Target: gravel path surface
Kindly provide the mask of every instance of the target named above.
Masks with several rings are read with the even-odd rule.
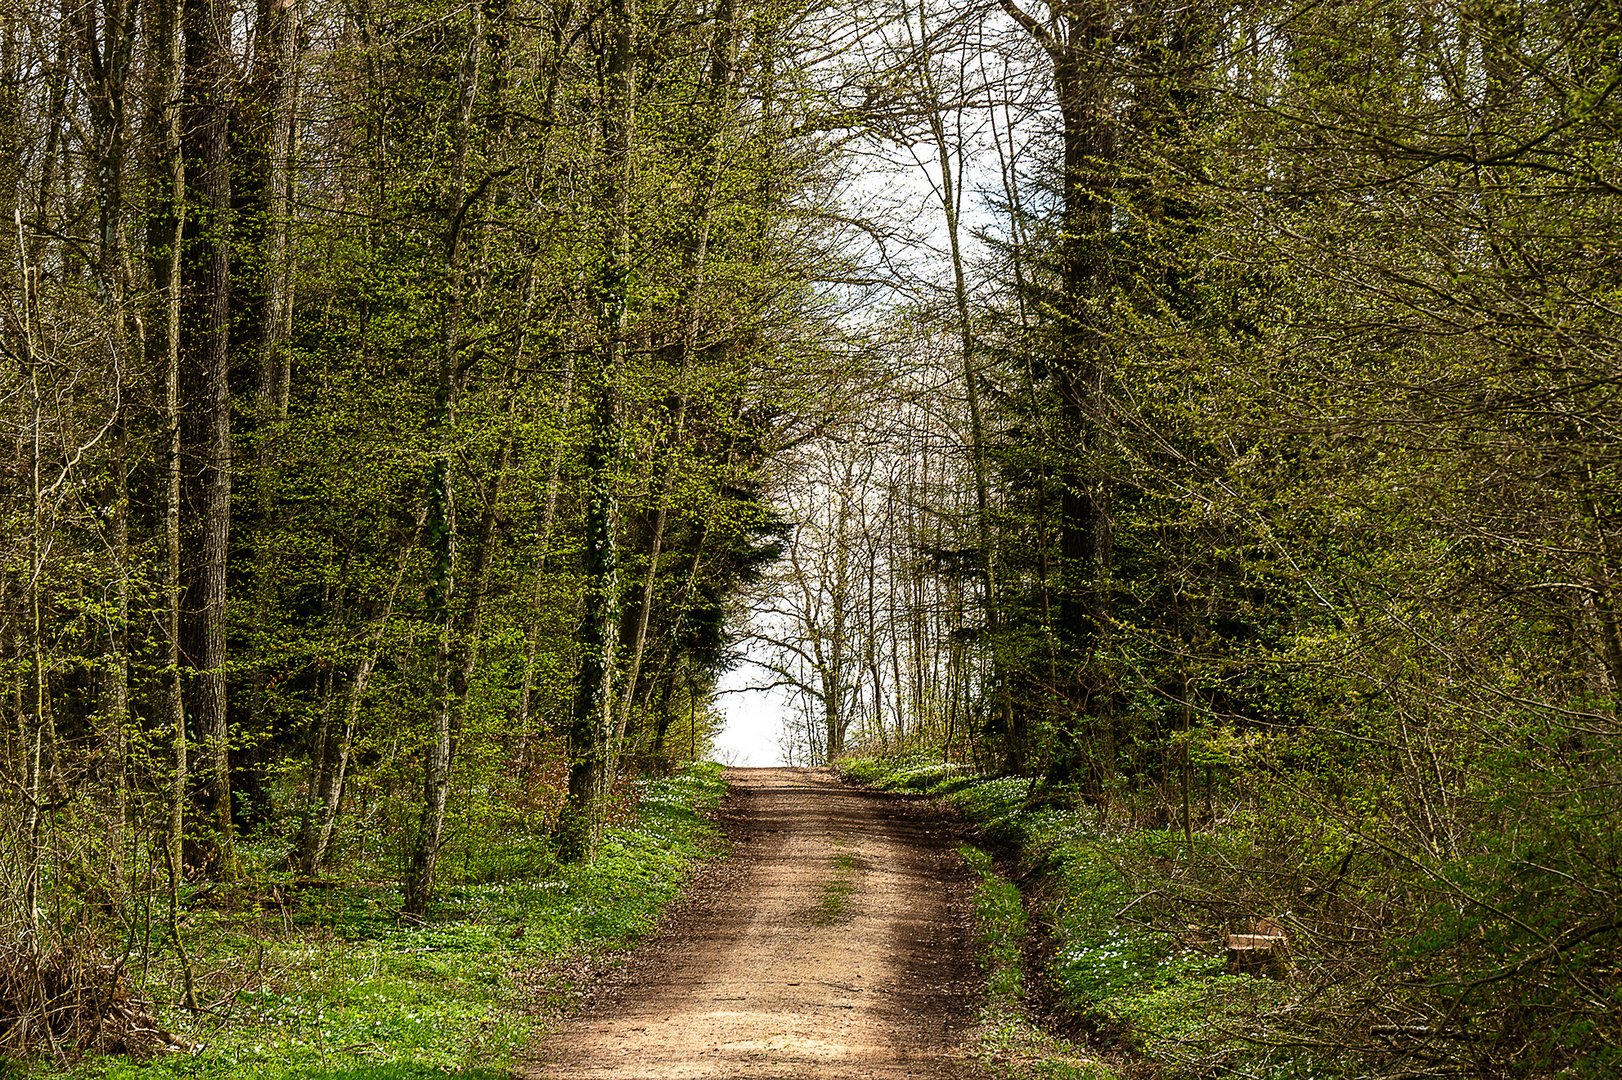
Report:
[[[723,823],[733,843],[732,855],[700,880],[660,934],[607,979],[579,1016],[549,1040],[550,1056],[518,1074],[536,1080],[723,1078],[833,1080],[970,1077],[967,1040],[979,983],[972,955],[967,871],[956,853],[957,831],[922,803],[845,787],[824,770],[740,769],[728,772],[733,789],[723,805]]]

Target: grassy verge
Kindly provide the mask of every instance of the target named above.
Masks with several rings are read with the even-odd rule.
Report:
[[[1030,1017],[1023,954],[1028,931],[1026,910],[1017,886],[999,874],[990,854],[967,844],[959,850],[979,878],[974,895],[976,939],[988,987],[980,1016],[979,1048],[981,1060],[997,1080],[1115,1080],[1117,1074],[1105,1064],[1091,1058],[1068,1041],[1052,1036]]]
[[[160,1019],[199,1050],[139,1063],[117,1058],[89,1059],[63,1072],[38,1064],[27,1072],[38,1079],[113,1080],[226,1077],[248,1080],[421,1080],[449,1076],[497,1080],[542,1025],[546,998],[570,993],[568,973],[593,957],[626,948],[647,934],[699,862],[719,852],[720,838],[706,817],[725,791],[719,767],[700,766],[668,779],[642,783],[626,818],[607,832],[599,858],[588,866],[557,867],[511,880],[449,888],[426,926],[405,926],[397,922],[398,892],[378,885],[336,884],[269,903],[244,891],[209,908],[196,901],[188,910],[201,1000],[215,1007],[203,1016],[190,1017],[160,1000]]]
[[[1289,984],[1225,973],[1224,928],[1150,917],[1145,890],[1154,888],[1154,878],[1178,874],[1181,836],[1156,830],[1104,830],[1090,813],[1032,804],[1029,781],[1017,778],[981,778],[958,766],[937,762],[860,760],[843,765],[846,778],[881,788],[927,794],[947,800],[973,822],[992,845],[1013,855],[1026,896],[997,874],[989,856],[971,849],[968,858],[981,877],[976,903],[990,987],[985,1028],[985,1051],[1002,1076],[1103,1077],[1145,1071],[1160,1075],[1320,1075],[1317,1061],[1265,1059],[1246,1036],[1259,1016],[1288,1007]],[[1083,1041],[1084,1049],[1053,1035],[1029,1015],[1019,960],[1028,934],[1027,911],[1042,924],[1045,960],[1035,976],[1053,1022]],[[1120,1065],[1102,1064],[1099,1054]]]

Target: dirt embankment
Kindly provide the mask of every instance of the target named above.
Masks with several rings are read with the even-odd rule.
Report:
[[[550,1055],[520,1074],[536,1080],[798,1077],[802,1080],[941,1080],[971,1076],[966,1041],[978,985],[969,929],[968,883],[952,826],[919,804],[844,787],[823,770],[744,769],[731,771],[732,791],[722,811],[734,854],[702,879],[659,936],[606,981],[579,1018],[568,1022],[549,1042]]]

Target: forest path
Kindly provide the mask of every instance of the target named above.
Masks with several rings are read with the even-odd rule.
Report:
[[[843,786],[826,770],[735,769],[722,811],[733,854],[701,878],[659,935],[609,978],[580,1018],[568,1022],[549,1041],[550,1055],[519,1074],[537,1080],[794,1077],[834,1080],[967,1077],[972,1074],[965,1044],[979,982],[972,954],[968,873],[956,851],[956,830],[923,804]]]

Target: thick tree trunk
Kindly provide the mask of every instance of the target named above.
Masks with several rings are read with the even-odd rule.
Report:
[[[617,501],[614,489],[619,440],[617,390],[610,384],[593,388],[592,430],[586,456],[587,473],[586,604],[578,635],[580,654],[568,740],[569,768],[567,798],[557,827],[559,854],[564,861],[586,861],[594,855],[603,823],[602,814],[614,765],[610,759],[615,719],[614,685],[619,614],[618,552],[614,534],[617,524]],[[606,383],[611,369],[598,373]]]
[[[1055,335],[1055,366],[1063,448],[1057,479],[1059,491],[1057,589],[1054,629],[1070,711],[1088,717],[1089,732],[1064,724],[1060,738],[1074,744],[1072,752],[1057,754],[1052,763],[1056,779],[1068,778],[1079,750],[1095,763],[1093,783],[1104,782],[1095,765],[1112,759],[1110,704],[1095,676],[1096,655],[1108,622],[1109,521],[1100,463],[1104,399],[1105,340],[1101,325],[1110,279],[1112,158],[1117,148],[1112,103],[1113,8],[1104,0],[1049,6],[1052,18],[1048,24],[1035,19],[1011,0],[1002,0],[1004,9],[1043,46],[1050,59],[1062,126],[1064,165],[1060,237],[1057,255],[1058,289],[1050,319]]]
[[[1075,664],[1085,666],[1097,644],[1106,605],[1101,579],[1108,559],[1108,523],[1096,460],[1102,411],[1104,343],[1098,310],[1108,286],[1107,245],[1111,210],[1107,164],[1114,147],[1105,64],[1110,32],[1107,6],[1097,2],[1073,18],[1069,47],[1054,55],[1055,78],[1063,121],[1065,166],[1062,238],[1059,254],[1060,307],[1056,315],[1061,337],[1060,395],[1066,434],[1076,441],[1061,478],[1062,502],[1059,542],[1064,582],[1058,619]]]
[[[259,37],[268,44],[259,82],[269,111],[255,136],[263,135],[265,144],[262,304],[258,344],[258,409],[261,425],[273,424],[287,417],[291,383],[291,363],[287,344],[291,333],[293,302],[291,275],[291,223],[294,188],[292,170],[299,88],[298,55],[301,20],[298,0],[269,0],[261,17]],[[260,468],[268,464],[268,443],[262,438],[259,447]]]
[[[618,525],[617,476],[623,452],[620,425],[620,382],[625,361],[627,297],[631,237],[629,218],[635,88],[635,0],[610,0],[605,17],[607,93],[604,105],[604,207],[607,219],[599,294],[601,309],[596,368],[584,382],[592,400],[586,462],[586,611],[578,635],[580,657],[568,740],[570,765],[566,800],[557,828],[559,857],[565,861],[584,861],[594,855],[603,824],[603,813],[614,768],[616,638],[620,621],[619,571],[616,532]]]
[[[181,635],[187,710],[204,759],[196,788],[200,814],[195,860],[228,875],[235,872],[226,677],[226,578],[232,473],[231,408],[229,379],[231,186],[229,153],[230,9],[220,0],[187,0],[184,6],[185,82],[182,150],[187,192],[182,285],[180,376],[182,590]]]
[[[299,0],[261,0],[254,32],[255,47],[251,72],[235,109],[232,143],[235,216],[234,243],[247,257],[233,275],[233,333],[239,354],[253,348],[253,365],[238,364],[238,396],[252,402],[247,412],[254,468],[248,476],[249,511],[239,523],[251,555],[233,570],[259,612],[278,611],[277,584],[280,573],[273,540],[281,488],[279,448],[290,397],[292,296],[291,269],[292,152],[295,139],[300,21]],[[239,706],[245,697],[256,730],[275,730],[279,723],[270,689],[274,672],[262,657],[254,656],[235,686]],[[245,761],[236,763],[241,780]]]

